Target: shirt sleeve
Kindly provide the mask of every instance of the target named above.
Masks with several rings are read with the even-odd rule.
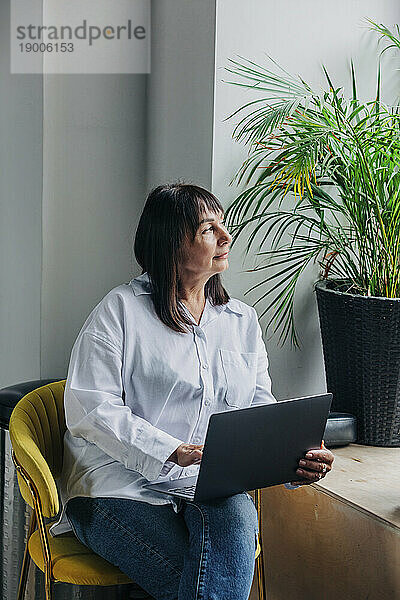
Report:
[[[176,449],[183,442],[153,425],[133,412],[124,402],[122,372],[123,367],[122,350],[105,338],[96,333],[85,331],[78,336],[72,351],[65,391],[65,410],[67,427],[73,436],[80,437],[96,445],[110,457],[124,464],[127,469],[138,471],[148,480],[157,479],[166,460]]]

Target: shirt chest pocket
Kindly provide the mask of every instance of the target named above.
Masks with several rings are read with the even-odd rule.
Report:
[[[220,356],[223,374],[225,380],[226,390],[225,400],[228,405],[234,407],[243,408],[250,405],[254,396],[256,384],[257,364],[257,352],[249,352],[245,353],[241,352],[220,349]]]

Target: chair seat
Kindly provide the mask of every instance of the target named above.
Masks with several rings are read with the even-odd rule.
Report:
[[[53,577],[56,581],[80,585],[92,585],[105,586],[134,583],[130,578],[116,567],[92,551],[78,540],[73,533],[69,533],[54,537],[49,532],[52,523],[46,525],[52,560]],[[44,572],[44,563],[39,532],[37,529],[31,536],[28,543],[29,552],[33,562]],[[261,548],[258,540],[255,558],[259,556]]]
[[[93,552],[76,538],[73,533],[64,534],[53,538],[49,531],[52,524],[46,525],[50,548],[50,553],[52,558],[53,576],[56,581],[80,585],[91,585],[106,586],[133,583],[129,577],[104,559]],[[28,543],[29,552],[33,561],[44,572],[44,563],[39,533],[37,529],[31,536]]]

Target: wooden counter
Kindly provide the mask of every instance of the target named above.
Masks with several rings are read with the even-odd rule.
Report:
[[[282,486],[275,486],[262,491],[263,513],[263,542],[267,600],[400,600],[400,448],[382,448],[352,444],[347,447],[332,449],[335,456],[334,468],[321,483],[304,486],[295,490],[288,490]],[[255,584],[249,599],[254,600],[258,597]]]

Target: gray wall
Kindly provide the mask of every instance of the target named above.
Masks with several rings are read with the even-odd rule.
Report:
[[[145,133],[146,75],[46,75],[44,83],[43,171],[43,240],[41,377],[65,376],[72,344],[87,315],[97,302],[112,288],[139,272],[132,262],[131,253],[134,226],[144,202],[146,137]]]
[[[2,178],[2,291],[0,310],[2,330],[2,385],[39,377],[62,377],[66,374],[71,347],[86,316],[108,290],[140,272],[132,256],[132,244],[137,221],[148,189],[159,183],[179,178],[210,186],[211,176],[215,9],[215,1],[152,0],[152,71],[150,75],[49,75],[45,76],[9,75],[9,19],[7,2],[1,2],[2,56],[1,117],[4,121],[1,167],[6,176]]]
[[[210,187],[211,177],[215,11],[215,1],[152,0],[151,71],[150,76],[132,75],[92,75],[46,76],[44,85],[43,202],[42,344],[41,375],[46,376],[64,376],[73,342],[87,314],[108,290],[140,272],[132,256],[132,244],[136,226],[148,189],[160,183],[181,178]]]
[[[38,75],[10,75],[9,36],[9,0],[0,0],[0,127],[1,134],[0,149],[0,361],[0,388],[21,380],[38,377],[40,370],[40,298],[41,276],[41,229],[42,169],[42,77]]]
[[[237,108],[257,97],[255,92],[227,84],[222,80],[232,80],[233,76],[224,70],[230,58],[240,55],[266,66],[266,54],[270,55],[289,71],[298,74],[314,85],[323,84],[320,65],[324,63],[336,82],[349,83],[349,60],[352,55],[360,75],[359,86],[361,96],[372,97],[375,89],[374,77],[371,78],[371,65],[375,65],[377,36],[367,31],[361,19],[367,16],[390,26],[399,21],[400,9],[397,0],[338,0],[334,3],[311,0],[283,0],[272,2],[260,0],[217,0],[215,93],[212,189],[221,199],[225,207],[236,197],[241,189],[228,184],[247,155],[247,150],[231,138],[235,120],[223,120]],[[308,270],[297,292],[297,323],[303,346],[301,351],[291,350],[289,346],[279,347],[277,337],[268,337],[266,343],[270,360],[270,370],[275,396],[280,399],[322,391],[325,387],[322,353],[316,307],[312,284],[318,275],[318,265]],[[244,297],[245,291],[262,279],[259,273],[241,273],[255,265],[254,257],[243,261],[243,243],[232,251],[229,270],[224,279],[231,294],[251,303],[258,297],[255,292]],[[392,76],[384,80],[387,99],[393,98],[394,85],[398,86],[398,60],[391,68]],[[256,309],[260,315],[265,305],[257,304]],[[264,317],[261,321],[264,331],[268,320]]]
[[[148,187],[151,188],[162,183],[183,179],[209,188],[211,184],[211,166],[212,154],[214,61],[215,35],[215,0],[152,0],[152,67],[148,82],[147,115],[148,126],[147,177]]]

